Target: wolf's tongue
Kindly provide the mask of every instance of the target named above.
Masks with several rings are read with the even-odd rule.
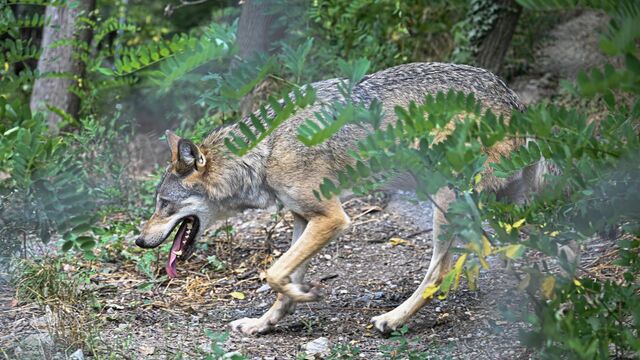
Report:
[[[187,221],[185,220],[181,225],[177,233],[170,251],[169,257],[168,261],[166,265],[166,271],[169,277],[173,278],[177,277],[176,265],[177,257],[175,253],[181,250],[182,246],[182,240],[185,236],[186,228]]]

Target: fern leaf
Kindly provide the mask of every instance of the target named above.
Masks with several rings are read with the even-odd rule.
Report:
[[[233,132],[224,140],[225,144],[230,151],[239,156],[242,156],[259,144],[265,138],[269,135],[286,120],[292,116],[299,109],[304,108],[312,104],[315,99],[315,91],[310,86],[304,92],[296,89],[293,93],[284,96],[283,100],[279,101],[272,97],[269,98],[269,107],[264,106],[258,111],[238,125],[240,133],[244,135],[244,138]],[[246,123],[247,119],[249,123],[261,123],[252,129]]]

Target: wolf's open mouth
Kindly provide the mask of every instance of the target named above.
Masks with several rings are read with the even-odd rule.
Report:
[[[195,239],[199,229],[199,219],[195,216],[188,216],[183,219],[176,235],[170,252],[168,261],[166,265],[166,271],[169,277],[173,278],[177,277],[176,264],[178,258],[183,259],[187,258],[190,254],[192,252]]]

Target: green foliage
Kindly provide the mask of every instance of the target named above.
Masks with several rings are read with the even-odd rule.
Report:
[[[456,199],[447,212],[448,224],[441,236],[461,238],[466,247],[455,250],[462,254],[454,268],[440,284],[428,289],[424,295],[445,297],[463,275],[474,285],[480,268],[489,266],[485,258],[491,254],[500,254],[508,259],[524,261],[525,278],[519,287],[528,293],[534,309],[533,328],[525,337],[530,345],[542,348],[542,355],[552,358],[567,353],[580,358],[606,358],[614,351],[617,356],[628,356],[640,350],[637,340],[640,314],[636,298],[638,293],[637,239],[640,220],[638,216],[640,164],[635,158],[640,151],[640,139],[637,133],[640,110],[638,97],[640,81],[636,26],[637,8],[631,3],[591,2],[591,6],[607,9],[612,13],[612,23],[600,44],[605,54],[621,56],[625,59],[624,67],[616,69],[612,64],[579,75],[576,85],[567,85],[578,97],[603,97],[610,111],[598,126],[582,111],[548,104],[533,106],[523,112],[513,112],[508,122],[487,110],[470,94],[451,92],[427,96],[422,104],[412,104],[406,108],[396,108],[397,122],[385,128],[377,127],[375,108],[367,109],[348,100],[316,115],[299,129],[300,139],[308,145],[314,145],[329,138],[344,125],[369,122],[373,130],[352,153],[356,162],[339,173],[336,181],[326,179],[315,193],[317,197],[333,197],[346,188],[361,192],[378,188],[395,174],[410,173],[416,180],[418,197],[428,198],[442,187],[455,191]],[[561,247],[575,241],[579,242],[620,224],[630,241],[621,241],[620,263],[625,269],[624,279],[615,282],[576,277],[575,267]],[[492,166],[495,177],[508,178],[539,163],[543,159],[548,172],[544,189],[526,204],[510,204],[497,200],[495,195],[476,191],[486,176],[486,166]],[[536,250],[557,260],[571,278],[564,279],[523,259],[527,250]],[[496,163],[488,164],[483,150],[505,141],[521,143],[517,150]],[[572,311],[558,317],[558,309],[565,303],[574,304]],[[523,224],[527,224],[527,240],[521,241],[520,235]],[[494,234],[487,233],[482,226],[488,222],[495,230]]]
[[[223,27],[213,22],[205,31],[203,35],[198,39],[187,37],[176,37],[166,45],[142,47],[136,50],[137,54],[116,61],[116,70],[121,66],[123,70],[135,71],[151,65],[163,59],[158,69],[147,73],[151,81],[162,88],[168,88],[173,82],[206,63],[229,56],[235,39],[235,26],[229,27]]]
[[[338,61],[339,66],[346,79],[341,79],[337,87],[338,91],[345,100],[344,102],[335,102],[313,114],[316,120],[307,119],[298,129],[298,139],[306,145],[311,146],[321,143],[330,137],[343,126],[349,122],[362,123],[371,123],[377,126],[380,122],[382,118],[382,114],[380,103],[376,101],[372,102],[367,110],[361,106],[354,103],[351,97],[354,86],[364,78],[370,65],[370,61],[363,59],[352,62],[347,62],[343,60]]]
[[[209,360],[229,359],[234,360],[243,360],[247,358],[237,351],[231,352],[227,352],[223,347],[224,342],[229,338],[229,334],[225,332],[214,332],[205,328],[205,333],[211,341],[211,352],[207,353],[204,359]]]
[[[385,358],[393,360],[400,359],[417,360],[428,359],[431,357],[428,353],[412,349],[412,343],[418,343],[420,339],[415,339],[411,340],[407,338],[408,328],[406,325],[391,334],[390,340],[397,344],[391,345],[383,345],[382,348]]]
[[[80,278],[72,276],[62,270],[62,263],[59,258],[56,260],[47,258],[39,261],[23,260],[20,265],[21,270],[19,279],[15,279],[17,301],[33,301],[41,304],[45,304],[55,301],[60,301],[68,303],[74,303],[83,295],[79,289]]]
[[[24,91],[24,86],[31,84],[33,80],[37,77],[37,73],[29,66],[29,63],[35,61],[39,58],[41,51],[38,46],[30,39],[24,39],[20,32],[25,29],[39,27],[44,25],[46,19],[40,14],[35,14],[16,17],[11,7],[5,3],[0,3],[0,36],[3,38],[0,41],[0,96],[4,96],[10,99],[17,99],[24,100],[28,97],[28,93]],[[38,1],[33,3],[38,6]]]
[[[373,2],[364,0],[355,1],[333,0],[314,1],[307,15],[314,25],[311,30],[322,53],[316,55],[329,66],[334,66],[336,59],[353,60],[360,57],[368,58],[373,64],[372,69],[377,70],[401,63],[431,59],[441,59],[447,56],[452,49],[453,44],[450,29],[465,13],[466,1],[432,1],[427,3],[418,0],[410,1],[386,0]]]
[[[287,119],[294,114],[297,109],[304,108],[312,104],[315,99],[315,93],[311,87],[302,90],[294,89],[292,93],[288,95],[284,95],[281,101],[276,100],[273,96],[268,99],[269,107],[262,106],[256,114],[249,114],[250,123],[241,122],[237,123],[241,134],[231,133],[230,138],[225,138],[225,144],[235,155],[242,156],[257,145]]]
[[[640,323],[637,316],[640,312],[640,303],[637,298],[640,286],[630,278],[638,276],[638,269],[637,265],[628,267],[624,275],[627,280],[621,284],[611,280],[599,281],[587,278],[572,282],[567,280],[557,286],[552,299],[538,310],[533,325],[540,330],[522,334],[523,343],[530,347],[542,349],[542,356],[546,358],[556,358],[569,355],[576,358],[596,358],[605,359],[611,356],[618,358],[630,357],[640,349],[640,342],[637,333]],[[622,252],[620,261],[628,260],[627,266],[638,262],[640,241],[636,240],[623,240],[618,243]],[[612,354],[610,346],[614,345]]]
[[[327,358],[332,360],[345,359],[353,359],[358,358],[361,353],[360,349],[356,346],[349,344],[340,344],[332,347],[331,351]]]
[[[492,28],[499,15],[502,10],[500,5],[497,2],[489,0],[471,0],[467,14],[462,20],[455,25],[455,33],[456,47],[452,54],[452,61],[459,63],[470,63],[476,55],[481,41]]]
[[[13,127],[9,129],[0,129],[0,170],[11,175],[1,183],[2,196],[7,198],[2,209],[4,219],[9,219],[2,232],[3,242],[15,244],[14,230],[36,231],[44,242],[48,241],[53,231],[70,231],[76,235],[83,232],[85,222],[90,221],[91,216],[87,215],[95,204],[87,200],[88,190],[83,180],[84,172],[80,164],[76,163],[72,157],[67,155],[70,146],[61,138],[49,137],[42,114],[35,114],[32,118],[27,106],[15,108],[0,98],[4,115],[10,117]],[[6,249],[14,249],[12,245]]]
[[[247,61],[240,61],[233,66],[225,73],[209,73],[201,79],[210,86],[201,94],[197,103],[206,108],[207,113],[216,111],[223,113],[234,113],[239,111],[242,99],[246,96],[259,84],[275,71],[276,63],[276,59],[272,57],[257,56]]]
[[[110,206],[128,197],[132,185],[123,175],[127,164],[123,160],[127,155],[122,143],[126,142],[126,128],[114,125],[116,121],[100,123],[90,118],[82,120],[83,131],[76,133],[53,136],[48,134],[44,117],[41,113],[31,114],[27,105],[9,104],[0,97],[0,116],[9,123],[0,123],[0,172],[7,175],[0,184],[0,195],[3,199],[0,209],[4,223],[0,235],[3,242],[3,255],[11,255],[22,245],[15,235],[16,231],[24,234],[35,233],[46,243],[54,232],[62,235],[63,242],[62,250],[67,251],[74,248],[90,257],[96,242],[93,225],[97,219],[96,208]]]

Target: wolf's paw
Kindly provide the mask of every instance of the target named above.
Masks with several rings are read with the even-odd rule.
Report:
[[[267,320],[260,318],[243,318],[231,322],[229,325],[232,331],[252,336],[265,334],[273,330],[273,325]]]
[[[287,296],[291,298],[295,302],[311,302],[318,301],[322,296],[320,291],[321,285],[313,283],[305,283],[301,284],[295,283],[290,283],[282,286],[282,293]]]
[[[393,315],[391,311],[387,313],[371,318],[371,322],[374,326],[381,334],[385,336],[389,336],[392,332],[396,330],[403,325],[403,322]]]

